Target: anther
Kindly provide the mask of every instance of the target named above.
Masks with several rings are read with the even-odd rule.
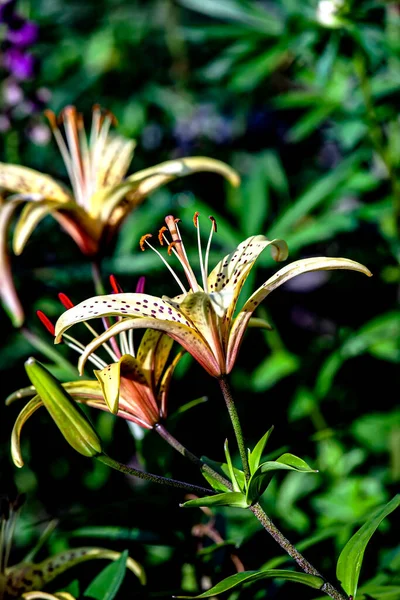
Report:
[[[152,234],[144,234],[140,239],[139,245],[141,250],[144,251],[145,249],[145,243],[147,239],[153,237]]]
[[[39,319],[44,326],[49,332],[53,337],[55,334],[55,328],[53,324],[50,320],[42,311],[38,310],[37,310],[36,314]]]
[[[137,283],[135,292],[138,293],[144,293],[145,285],[145,277],[143,276],[141,276],[138,281]]]
[[[217,232],[217,226],[216,219],[212,216],[210,214],[209,219],[212,221],[213,227],[214,232]]]
[[[73,302],[70,299],[67,295],[63,293],[59,293],[58,296],[58,297],[63,306],[67,309],[73,308],[74,306]]]
[[[57,129],[57,118],[55,114],[52,110],[48,109],[44,111],[44,114],[47,119],[52,130]]]
[[[164,240],[163,235],[165,231],[168,231],[168,228],[165,226],[164,226],[160,228],[158,235],[158,239],[161,246],[165,245],[164,244]]]
[[[122,288],[118,282],[113,274],[111,274],[109,278],[110,284],[112,288],[113,292],[113,293],[117,294],[119,293],[123,293],[123,289]]]
[[[167,248],[168,255],[171,255],[173,250],[173,249],[177,244],[182,243],[181,240],[175,240],[169,244],[168,249]]]
[[[198,218],[200,213],[197,211],[196,211],[193,218],[193,222],[195,227],[197,228],[198,226]]]

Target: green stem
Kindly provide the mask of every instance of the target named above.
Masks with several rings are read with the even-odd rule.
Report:
[[[125,474],[131,475],[142,479],[172,487],[185,490],[200,496],[214,494],[213,490],[188,483],[176,480],[145,472],[128,466],[123,463],[121,463],[104,454],[95,457],[101,462]]]
[[[92,277],[95,289],[96,295],[102,295],[106,294],[106,291],[102,280],[101,273],[100,263],[94,260],[91,264],[92,272]]]
[[[250,507],[250,509],[265,529],[289,556],[291,556],[304,572],[325,579],[307,560],[289,541],[277,528],[258,503]],[[335,600],[347,600],[347,596],[342,595],[336,588],[326,581],[321,588],[322,591]]]
[[[250,472],[246,448],[244,442],[242,430],[239,418],[233,398],[227,379],[225,377],[221,377],[218,381],[225,401],[232,424],[236,438],[242,463],[242,467],[247,481],[250,477]]]
[[[397,178],[395,167],[392,163],[388,149],[385,144],[385,140],[375,109],[369,80],[367,72],[367,67],[365,57],[360,51],[354,58],[354,66],[360,82],[360,87],[365,106],[369,131],[369,135],[376,152],[380,157],[386,168],[389,178],[392,190],[393,202],[393,208],[395,221],[398,225],[400,218],[400,183]]]
[[[157,424],[155,427],[155,431],[170,445],[182,455],[189,459],[193,463],[203,472],[207,473],[228,488],[232,489],[231,483],[190,451],[184,446],[161,424]]]
[[[67,372],[68,376],[76,378],[77,373],[77,369],[55,349],[53,344],[50,344],[41,338],[35,333],[25,327],[24,327],[19,330],[25,338],[33,347],[58,366]]]

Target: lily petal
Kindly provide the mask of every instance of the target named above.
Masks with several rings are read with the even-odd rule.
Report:
[[[160,409],[160,416],[164,419],[167,415],[167,402],[168,392],[171,380],[175,369],[180,360],[185,353],[182,349],[176,356],[172,362],[166,370],[162,378],[158,394],[158,398]]]
[[[102,394],[101,387],[98,381],[90,380],[76,380],[78,381],[62,383],[62,386],[78,401],[83,401],[87,399],[92,399],[98,397],[102,398]],[[7,406],[16,400],[31,396],[39,397],[37,394],[36,388],[32,385],[18,390],[7,397],[5,403]]]
[[[135,173],[126,179],[121,185],[114,188],[111,193],[102,194],[102,199],[97,203],[102,206],[100,219],[104,222],[111,222],[111,226],[117,226],[130,210],[156,189],[179,177],[187,176],[193,173],[207,171],[221,174],[236,188],[240,183],[240,179],[236,171],[221,161],[205,157],[188,157],[180,159],[168,161]],[[126,196],[128,203],[113,215],[114,211]]]
[[[21,326],[24,320],[24,314],[23,309],[16,292],[13,280],[8,252],[8,230],[10,222],[14,212],[24,200],[20,198],[7,201],[7,203],[0,206],[0,295],[5,309],[8,313],[15,327]]]
[[[98,165],[97,174],[97,182],[98,188],[103,187],[113,187],[120,183],[127,171],[131,162],[136,145],[136,141],[128,139],[116,134],[108,136],[107,144],[105,146],[103,154]]]
[[[100,296],[96,296],[84,301],[62,314],[58,320],[55,327],[56,343],[60,342],[63,334],[68,328],[77,323],[85,321],[89,319],[108,316],[133,317],[146,317],[171,322],[178,322],[190,328],[192,324],[177,310],[168,302],[160,298],[146,294],[126,293]]]
[[[150,329],[147,329],[143,336],[137,354],[137,358],[146,376],[148,382],[150,386],[157,386],[160,377],[163,371],[173,345],[173,340],[161,332]]]
[[[207,282],[210,293],[226,294],[226,300],[228,304],[225,309],[226,319],[226,327],[228,327],[233,314],[235,310],[237,301],[241,290],[255,262],[261,253],[266,247],[271,246],[272,255],[275,261],[281,261],[286,260],[288,253],[287,243],[280,239],[268,240],[264,235],[256,235],[248,238],[240,243],[234,251],[224,257],[217,265],[210,274]],[[228,292],[230,292],[231,296],[230,301]]]
[[[117,414],[119,406],[120,382],[120,361],[110,364],[102,370],[93,370],[94,374],[99,382],[101,386],[106,405],[112,414]]]
[[[39,397],[35,397],[26,404],[19,414],[14,425],[11,436],[11,453],[14,464],[18,467],[22,467],[24,463],[21,452],[20,441],[21,431],[24,424],[35,411],[43,405],[42,401]]]
[[[86,362],[90,354],[110,338],[130,329],[152,328],[166,333],[177,342],[195,358],[205,370],[213,376],[219,376],[220,372],[219,366],[215,359],[211,350],[206,342],[194,329],[176,322],[166,321],[162,321],[158,319],[144,318],[137,318],[133,319],[125,319],[117,323],[112,326],[86,346],[85,350],[79,359],[78,366],[79,372],[82,373]]]
[[[360,272],[368,276],[372,276],[371,272],[364,265],[346,258],[320,257],[315,257],[296,261],[284,267],[272,276],[253,293],[240,311],[233,323],[230,334],[227,355],[227,374],[233,367],[245,329],[256,307],[274,290],[295,276],[312,271],[327,270],[351,270]]]
[[[66,187],[52,178],[37,171],[29,168],[11,164],[0,163],[0,186],[8,190],[27,195],[38,194],[41,198],[45,198],[65,202],[71,201],[72,197]]]
[[[13,240],[13,250],[16,255],[21,255],[26,243],[33,231],[41,220],[48,214],[65,205],[65,203],[57,201],[45,199],[27,203],[22,212],[15,228]]]

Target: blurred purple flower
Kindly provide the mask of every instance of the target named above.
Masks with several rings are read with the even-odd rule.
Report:
[[[24,52],[17,48],[10,48],[4,52],[4,65],[10,72],[13,75],[20,80],[25,80],[30,78],[33,76],[35,68],[35,58],[30,54]]]
[[[6,39],[15,46],[22,47],[26,47],[33,44],[37,41],[39,28],[36,23],[26,20],[21,17],[15,17],[10,24],[6,35]]]
[[[8,77],[4,82],[2,88],[2,95],[5,105],[12,107],[17,105],[23,101],[24,97],[24,93],[22,89],[15,79]]]
[[[173,131],[179,145],[183,147],[189,146],[201,140],[207,140],[219,144],[229,143],[235,135],[234,126],[231,120],[225,116],[218,113],[212,104],[203,104],[196,107],[190,116],[181,117],[177,122]]]

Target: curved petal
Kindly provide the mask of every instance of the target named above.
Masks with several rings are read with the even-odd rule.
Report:
[[[30,416],[39,408],[44,404],[39,397],[35,397],[26,404],[19,414],[14,425],[11,436],[11,453],[14,464],[18,467],[22,467],[24,463],[21,452],[20,441],[21,431],[23,426]]]
[[[64,205],[65,210],[58,210],[53,216],[65,231],[74,241],[84,255],[91,257],[96,255],[99,250],[99,244],[103,230],[102,223],[93,219],[80,207],[75,205],[73,210],[67,210]]]
[[[23,309],[18,297],[14,286],[9,257],[7,240],[9,224],[14,212],[20,204],[24,202],[21,198],[10,200],[0,206],[0,295],[5,309],[8,313],[15,327],[21,326],[24,320],[24,314]]]
[[[84,301],[62,314],[58,320],[55,327],[56,343],[60,343],[62,335],[68,328],[77,323],[85,321],[89,319],[109,316],[130,317],[147,317],[159,320],[171,322],[178,322],[189,327],[193,326],[179,311],[166,301],[160,298],[146,294],[126,293],[116,294],[92,297]]]
[[[134,319],[125,319],[113,325],[106,331],[91,342],[85,349],[78,362],[78,370],[83,373],[84,366],[90,354],[110,338],[124,331],[131,329],[135,329],[150,328],[164,332],[181,345],[202,365],[209,374],[217,377],[221,374],[219,366],[211,350],[206,342],[195,330],[191,328],[176,322],[166,321],[162,321],[158,319],[144,318],[138,318]]]
[[[61,385],[77,400],[91,399],[98,397],[102,397],[100,384],[96,381],[92,380],[80,380],[73,382],[66,382]],[[27,387],[19,389],[11,394],[6,398],[5,403],[7,406],[16,400],[23,398],[37,396],[36,388],[32,385]]]
[[[165,418],[167,415],[167,401],[169,388],[172,377],[175,369],[180,360],[185,353],[185,350],[181,350],[176,356],[172,362],[168,367],[165,372],[161,380],[160,385],[158,392],[158,399],[160,410],[160,414],[161,418]]]
[[[33,591],[22,594],[21,598],[24,600],[76,600],[70,593],[66,592],[58,592],[55,594],[53,594],[41,591]]]
[[[97,184],[98,188],[103,187],[113,187],[120,183],[127,171],[131,162],[136,145],[136,141],[124,137],[117,134],[113,134],[108,136],[104,151],[99,162],[97,171]]]
[[[28,397],[32,397],[36,395],[36,391],[35,387],[32,385],[27,387],[18,390],[12,393],[6,398],[5,402],[6,406],[10,405],[10,404],[19,399]]]
[[[0,186],[12,191],[23,194],[30,195],[36,194],[41,198],[45,198],[65,202],[71,201],[72,197],[68,190],[60,183],[55,180],[51,177],[43,174],[35,170],[17,165],[11,164],[0,163]]]
[[[64,205],[64,202],[44,199],[33,202],[29,202],[22,211],[14,231],[13,242],[13,250],[16,255],[21,255],[26,243],[33,231],[41,220],[48,214],[58,209],[59,207]]]
[[[141,366],[150,386],[156,387],[168,359],[174,341],[169,337],[161,332],[151,329],[145,331],[140,343],[137,354],[137,359]]]
[[[105,402],[109,410],[113,414],[117,414],[119,406],[120,384],[120,361],[107,365],[103,370],[93,370],[94,373],[101,386]]]
[[[112,190],[102,194],[101,198],[95,201],[98,205],[102,204],[101,220],[108,223],[111,219],[111,225],[115,227],[133,207],[137,206],[143,199],[156,189],[179,177],[187,176],[196,172],[211,172],[218,173],[225,177],[236,188],[240,183],[240,179],[236,171],[221,161],[205,157],[188,157],[165,162],[138,172],[129,177],[121,184]],[[113,214],[115,210],[125,197],[127,197],[126,204]]]
[[[243,335],[252,314],[261,301],[265,299],[271,292],[295,276],[312,271],[327,270],[351,270],[363,273],[368,276],[372,276],[371,272],[364,265],[346,258],[317,257],[296,261],[284,267],[272,276],[254,292],[246,302],[234,321],[230,332],[227,356],[227,373],[229,373],[233,366],[242,340]]]
[[[239,294],[255,262],[261,253],[266,247],[271,246],[272,255],[275,261],[281,261],[286,260],[288,253],[287,243],[280,239],[268,240],[264,235],[256,235],[248,238],[239,244],[235,250],[223,258],[216,266],[210,274],[207,281],[209,291],[216,300],[222,301],[222,306],[225,310],[225,330],[229,329],[229,324],[235,309]]]

